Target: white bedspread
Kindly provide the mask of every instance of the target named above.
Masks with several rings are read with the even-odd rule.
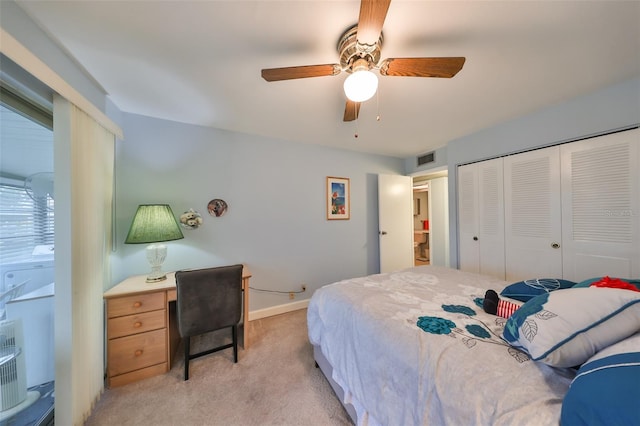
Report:
[[[359,423],[367,425],[558,425],[562,400],[574,375],[573,370],[556,369],[529,360],[526,355],[511,348],[499,338],[504,324],[503,319],[485,313],[475,300],[483,297],[486,289],[494,289],[499,292],[508,282],[446,268],[422,266],[402,271],[347,280],[325,286],[314,293],[308,308],[308,327],[311,344],[320,346],[322,352],[333,367],[333,379],[346,390],[346,398],[352,398],[359,409]],[[440,334],[426,331],[417,325],[420,317],[423,327],[433,331],[440,325]]]

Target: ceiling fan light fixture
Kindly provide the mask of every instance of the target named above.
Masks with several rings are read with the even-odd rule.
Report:
[[[359,70],[355,71],[346,78],[344,82],[344,92],[348,99],[354,102],[363,102],[370,99],[376,93],[378,85],[378,78],[373,72],[366,70]]]

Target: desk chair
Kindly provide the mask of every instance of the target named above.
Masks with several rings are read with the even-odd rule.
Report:
[[[185,349],[184,356],[185,360],[184,375],[184,381],[189,379],[189,360],[221,350],[233,347],[234,355],[234,363],[237,363],[237,326],[241,318],[242,302],[242,275],[243,265],[228,266],[176,272],[175,276],[177,289],[177,316],[179,333],[183,340]],[[194,354],[190,354],[190,337],[202,334],[231,327],[232,335],[232,343],[227,344]]]

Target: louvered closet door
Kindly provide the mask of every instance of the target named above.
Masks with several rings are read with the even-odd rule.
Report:
[[[505,270],[504,197],[503,158],[492,159],[478,164],[479,180],[478,184],[479,202],[479,234],[480,250],[479,255],[480,273],[501,279],[505,279]]]
[[[478,223],[479,219],[478,208],[478,193],[477,189],[478,171],[478,166],[476,163],[458,167],[458,218],[459,222],[458,226],[459,232],[459,269],[463,271],[478,273],[480,272],[479,255],[479,242]]]
[[[571,280],[580,281],[588,278],[607,275],[616,277],[635,278],[640,277],[640,131],[636,129],[569,144],[561,147],[562,170],[564,263],[563,267],[564,277]]]
[[[505,243],[506,277],[507,281],[515,281],[532,278],[562,278],[562,270],[560,168],[559,147],[551,147],[511,156],[504,158],[505,227]]]
[[[505,277],[504,237],[503,158],[498,158],[464,166],[458,168],[459,201],[460,263],[460,269],[465,271],[474,272],[502,279]]]

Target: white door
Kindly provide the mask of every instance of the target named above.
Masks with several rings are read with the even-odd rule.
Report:
[[[459,262],[459,269],[463,271],[478,273],[480,272],[479,243],[479,230],[478,197],[477,183],[478,177],[478,163],[458,167],[458,196]]]
[[[640,130],[637,129],[568,144],[561,147],[562,173],[563,237],[563,278],[575,281],[606,275],[624,278],[635,278],[640,276],[640,180]]]
[[[560,168],[559,147],[556,146],[507,157],[504,158],[505,241],[506,279],[512,281],[535,278],[562,278],[561,217]]]
[[[505,277],[504,203],[503,158],[498,158],[478,163],[479,178],[478,182],[479,204],[479,227],[478,231],[480,242],[479,262],[481,274],[503,279]]]
[[[430,265],[450,267],[449,252],[449,240],[448,177],[440,177],[429,180],[429,200],[428,204],[429,208],[430,232],[429,231]]]
[[[381,175],[378,178],[379,237],[380,253],[380,272],[384,273],[406,268],[413,266],[413,207],[412,178],[408,176],[396,175]]]
[[[498,158],[478,163],[460,166],[458,170],[459,246],[459,264],[461,270],[492,276],[501,279],[505,279],[504,234],[504,205],[503,182],[503,158]]]

